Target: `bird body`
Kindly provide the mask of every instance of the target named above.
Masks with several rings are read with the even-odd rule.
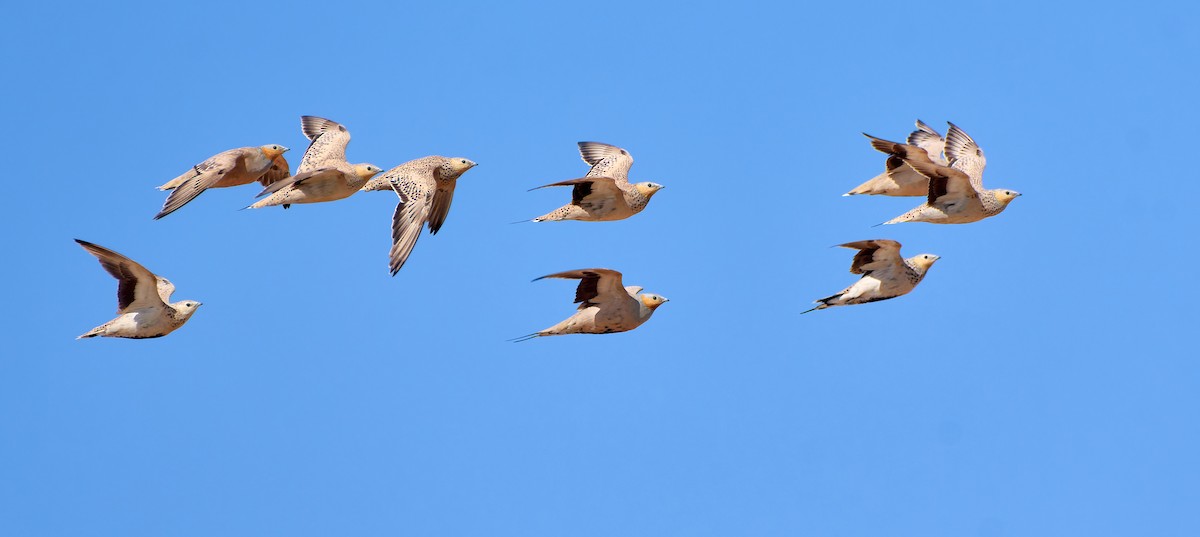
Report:
[[[438,156],[428,156],[405,163],[391,169],[364,185],[361,190],[379,190],[386,188],[393,190],[400,199],[392,218],[392,246],[389,253],[389,269],[393,276],[401,269],[413,249],[423,227],[428,224],[430,234],[436,234],[447,218],[458,178],[477,163],[462,157],[449,158]]]
[[[190,300],[167,303],[175,288],[170,281],[154,274],[141,265],[122,255],[106,248],[84,241],[75,239],[83,248],[98,258],[105,270],[118,280],[118,316],[111,320],[81,335],[77,339],[96,337],[151,338],[164,336],[179,328],[189,320],[201,303]]]
[[[984,189],[982,185],[982,175],[986,162],[982,151],[966,133],[951,123],[947,136],[945,149],[950,165],[944,166],[932,161],[926,151],[916,146],[889,141],[866,135],[875,149],[902,160],[908,166],[928,179],[926,203],[883,223],[922,222],[941,224],[958,224],[974,222],[1001,213],[1020,193],[1007,189]]]
[[[592,167],[585,177],[563,181],[537,187],[533,190],[555,186],[573,186],[571,203],[533,219],[534,222],[571,220],[588,221],[611,221],[624,219],[640,212],[644,209],[653,195],[664,187],[653,182],[629,183],[628,174],[633,162],[632,156],[622,148],[597,142],[578,142],[581,158]]]
[[[819,305],[803,313],[836,306],[859,304],[889,299],[909,293],[921,282],[928,270],[940,257],[932,254],[922,254],[905,259],[900,256],[901,243],[891,240],[868,240],[842,244],[838,246],[859,250],[853,260],[850,273],[863,275],[859,280],[836,294],[814,301]]]
[[[369,163],[351,164],[346,161],[345,151],[351,137],[346,127],[330,120],[313,116],[301,116],[302,132],[311,141],[294,176],[276,182],[268,186],[255,197],[266,197],[247,208],[258,208],[281,205],[285,208],[297,203],[318,203],[338,200],[348,197],[356,192],[372,177],[382,170]]]
[[[260,208],[279,205],[289,206],[295,204],[316,203],[339,200],[348,197],[356,192],[372,177],[382,171],[378,166],[366,163],[355,164],[341,163],[334,164],[311,172],[301,173],[271,185],[262,191],[258,196],[268,196],[247,208]]]
[[[885,172],[865,182],[844,195],[926,196],[928,189],[928,179],[908,165],[901,158],[890,156],[885,163]],[[941,165],[947,164],[944,154],[945,139],[935,130],[918,119],[916,122],[917,130],[913,131],[906,140],[908,144],[923,149],[934,163]]]
[[[579,279],[575,301],[580,304],[576,312],[566,319],[548,328],[516,339],[522,341],[538,337],[569,334],[603,334],[633,330],[647,321],[657,308],[669,300],[657,294],[639,294],[642,288],[637,286],[622,286],[622,273],[611,269],[591,268],[551,274],[537,279],[552,278]]]
[[[154,218],[159,219],[182,207],[207,189],[240,186],[258,181],[265,187],[288,176],[290,172],[288,163],[282,154],[289,149],[283,146],[273,144],[256,147],[245,147],[228,150],[213,156],[172,180],[158,187],[161,190],[172,190],[160,211]]]

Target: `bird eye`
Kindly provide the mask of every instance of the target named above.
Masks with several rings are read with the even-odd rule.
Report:
[[[463,164],[466,164],[466,160],[461,160],[462,165]]]

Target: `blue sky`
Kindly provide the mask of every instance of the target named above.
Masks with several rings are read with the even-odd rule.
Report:
[[[1194,133],[1198,118],[1197,8],[1184,2],[1125,5],[1097,3],[816,4],[364,4],[16,5],[2,41],[9,190],[3,198],[6,351],[0,369],[0,535],[956,535],[1194,535],[1199,531],[1196,326]],[[392,194],[367,192],[336,203],[241,212],[256,188],[213,189],[162,221],[152,221],[165,196],[153,188],[222,149],[276,142],[303,151],[302,113],[335,119],[354,133],[347,156],[387,168],[429,154],[467,157],[481,164],[462,177],[447,224],[437,236],[424,236],[397,278],[386,272]],[[1025,193],[999,216],[970,226],[872,226],[920,203],[914,198],[839,197],[883,166],[859,132],[901,140],[918,117],[943,131],[947,119],[969,131],[989,155],[986,184]],[[115,283],[72,239],[86,239],[122,252],[177,283],[177,296],[206,303],[184,329],[158,340],[73,340],[113,316]],[[617,143],[637,158],[630,177],[667,185],[642,215],[612,223],[507,224],[560,206],[570,191],[528,188],[585,174],[575,141]],[[632,283],[673,299],[636,332],[505,342],[552,324],[573,312],[571,282],[529,280],[547,273],[592,266],[616,268]],[[899,239],[906,252],[942,255],[918,290],[900,299],[797,316],[813,301],[851,284],[850,252],[829,245],[868,238]]]

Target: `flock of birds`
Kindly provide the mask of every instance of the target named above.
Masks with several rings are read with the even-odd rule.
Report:
[[[288,148],[276,144],[233,149],[216,154],[158,188],[171,191],[155,220],[175,212],[208,189],[259,183],[264,187],[248,209],[336,201],[360,191],[392,190],[400,199],[393,216],[389,269],[394,276],[408,259],[423,228],[435,235],[447,218],[458,178],[477,164],[467,158],[429,156],[404,163],[385,172],[371,163],[350,164],[344,155],[351,136],[345,125],[316,116],[301,116],[301,131],[311,142],[294,174],[284,156]],[[889,155],[884,172],[844,195],[926,196],[927,202],[883,224],[914,222],[953,224],[974,222],[1001,213],[1019,193],[1006,189],[983,189],[982,176],[987,159],[972,138],[951,122],[945,137],[919,120],[904,144],[866,135],[875,149]],[[118,316],[78,337],[154,338],[167,335],[187,322],[202,303],[192,300],[169,302],[175,285],[123,255],[92,243],[76,239],[118,282]],[[572,201],[531,221],[615,221],[640,213],[663,186],[652,182],[629,183],[628,175],[634,159],[626,149],[598,142],[579,142],[580,155],[591,168],[585,176],[538,187],[572,186]],[[668,298],[623,284],[621,272],[601,267],[555,273],[541,277],[579,280],[576,290],[577,311],[565,320],[545,329],[512,340],[517,342],[544,336],[583,333],[595,334],[628,331],[642,325]],[[840,246],[858,250],[849,271],[863,276],[841,292],[815,301],[817,306],[804,312],[894,298],[911,292],[939,257],[930,253],[902,259],[898,241],[878,239],[847,243]]]

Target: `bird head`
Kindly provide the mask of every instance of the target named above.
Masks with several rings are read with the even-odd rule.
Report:
[[[366,180],[383,171],[382,169],[372,164],[363,163],[353,165],[355,173],[359,178]]]
[[[178,313],[182,315],[184,319],[190,318],[190,317],[202,303],[194,300],[184,300],[170,304]]]
[[[924,271],[929,269],[941,257],[933,254],[924,253],[926,254],[920,254],[907,259],[911,265],[915,266]]]
[[[455,179],[470,169],[478,165],[469,159],[458,157],[448,158],[441,166],[441,175],[443,179]]]
[[[273,159],[281,155],[285,152],[289,150],[289,148],[275,144],[266,145],[260,146],[260,149],[264,155],[271,159]]]
[[[660,190],[664,188],[664,186],[653,182],[641,182],[634,185],[639,194],[647,198],[651,197]]]
[[[1006,205],[1017,197],[1022,195],[1018,192],[1007,189],[995,189],[991,191],[999,201]]]
[[[660,295],[647,293],[639,296],[639,298],[643,305],[653,310],[662,305],[663,303],[668,302],[668,299]]]

